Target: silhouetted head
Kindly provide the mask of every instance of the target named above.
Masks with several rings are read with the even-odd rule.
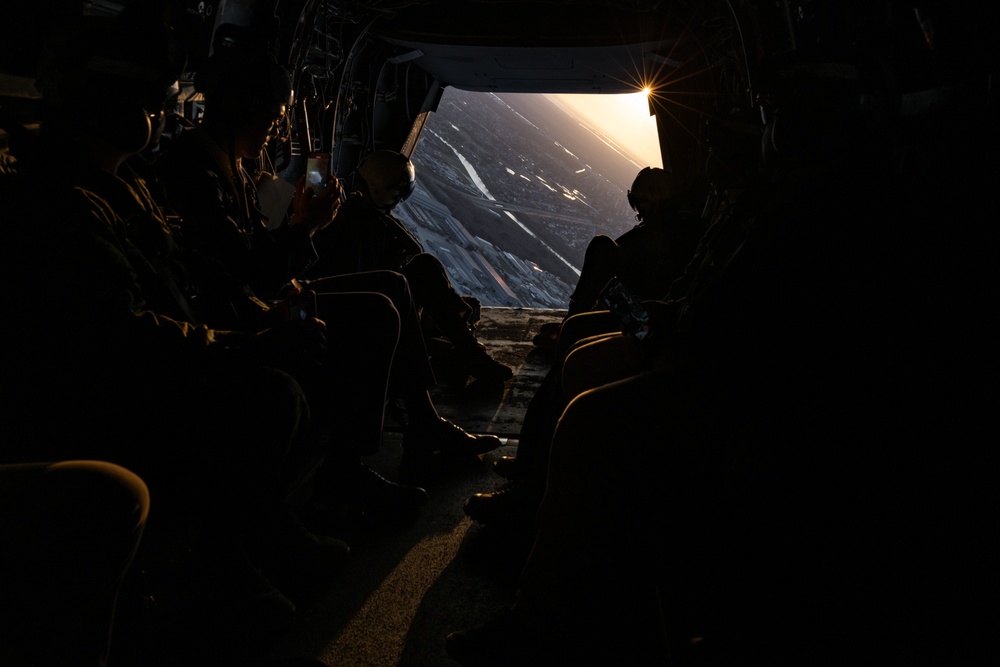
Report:
[[[637,215],[637,219],[641,221],[659,214],[671,205],[671,201],[677,194],[677,189],[675,181],[672,175],[664,169],[649,167],[645,167],[639,172],[627,193],[628,202]]]
[[[125,13],[115,18],[90,16],[82,17],[58,29],[44,48],[35,85],[42,93],[46,124],[51,122],[57,131],[95,138],[121,152],[130,154],[140,152],[150,141],[159,127],[165,105],[177,92],[177,79],[185,59],[163,22],[152,14]]]
[[[362,180],[366,195],[376,208],[388,212],[413,192],[415,185],[415,169],[413,163],[405,156],[395,151],[383,149],[376,151],[365,158],[358,167],[358,174]]]
[[[226,142],[238,158],[256,158],[276,125],[285,117],[292,102],[292,83],[287,71],[266,50],[262,44],[240,28],[224,24],[216,32],[215,51],[204,68],[197,73],[194,82],[195,88],[205,96],[205,123],[220,133],[227,134]]]

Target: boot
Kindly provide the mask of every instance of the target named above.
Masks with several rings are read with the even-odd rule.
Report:
[[[473,337],[470,331],[470,339],[455,347],[455,354],[459,365],[471,376],[482,383],[499,384],[505,382],[513,377],[513,372],[511,368],[493,359],[486,350],[484,346]]]

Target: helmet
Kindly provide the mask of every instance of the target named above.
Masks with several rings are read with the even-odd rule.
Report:
[[[231,120],[239,120],[260,112],[279,114],[293,103],[292,81],[287,71],[248,30],[229,24],[222,24],[216,31],[213,54],[204,67],[197,72],[194,81],[195,89],[205,95],[208,108],[222,110],[218,113]]]
[[[83,16],[60,27],[46,45],[40,57],[36,85],[42,93],[49,117],[69,119],[86,133],[98,137],[126,153],[140,152],[149,142],[167,101],[177,90],[177,79],[185,59],[184,54],[162,21],[136,10],[113,17]],[[97,106],[86,101],[97,94],[104,103]]]
[[[395,151],[383,149],[376,151],[365,158],[358,167],[358,174],[365,184],[368,196],[377,208],[386,211],[390,210],[412,193],[415,187],[415,169],[413,163],[404,155]]]
[[[206,96],[207,108],[223,110],[218,114],[227,118],[238,120],[259,112],[267,112],[278,115],[292,103],[292,84],[287,72],[274,60],[266,57],[232,60],[222,55],[219,62],[210,62],[210,67],[195,79],[195,88]]]
[[[671,174],[665,170],[659,168],[645,167],[639,172],[627,193],[628,201],[631,207],[637,214],[637,218],[641,220],[671,200],[676,194],[676,185]]]

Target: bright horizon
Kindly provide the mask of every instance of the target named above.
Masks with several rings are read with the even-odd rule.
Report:
[[[655,117],[649,114],[647,92],[625,94],[555,94],[548,97],[571,112],[582,120],[609,136],[643,165],[663,168],[658,141]]]

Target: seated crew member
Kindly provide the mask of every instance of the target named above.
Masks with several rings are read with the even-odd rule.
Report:
[[[744,326],[728,321],[745,309],[768,306],[759,300],[769,292],[744,289],[745,299],[734,299],[735,270],[731,268],[725,290],[718,287],[729,265],[751,238],[748,222],[765,207],[773,184],[762,182],[751,188],[737,188],[716,204],[714,216],[691,253],[687,264],[669,287],[664,298],[644,300],[657,340],[654,349],[663,345],[664,336],[670,340],[667,351],[659,356],[637,351],[631,340],[623,339],[620,322],[606,309],[569,315],[559,329],[554,363],[533,398],[524,418],[516,457],[501,457],[495,464],[495,470],[511,482],[492,492],[477,493],[466,500],[465,512],[477,522],[528,530],[542,497],[548,475],[549,448],[559,417],[572,399],[586,390],[642,373],[659,365],[670,366],[679,341],[709,341],[730,328],[733,335]],[[699,332],[681,331],[691,310],[698,313]],[[700,348],[724,350],[736,347],[737,337],[728,344],[711,345],[699,344]],[[767,151],[769,170],[778,170],[773,150]],[[757,176],[769,177],[767,169]],[[715,313],[725,314],[717,322]],[[712,304],[707,310],[701,303]],[[571,354],[575,363],[568,363]]]
[[[716,286],[729,263],[749,240],[745,221],[761,208],[768,189],[759,186],[754,193],[737,193],[716,207],[715,215],[674,280],[668,285],[665,297],[643,300],[643,306],[649,311],[655,344],[640,349],[622,334],[620,321],[606,309],[570,314],[557,331],[555,361],[530,402],[523,421],[516,457],[501,457],[493,466],[499,474],[511,481],[494,491],[474,494],[464,503],[467,516],[481,523],[529,531],[549,477],[549,452],[557,423],[570,401],[586,390],[640,374],[653,368],[672,365],[677,351],[695,342],[700,349],[732,349],[737,339],[727,344],[709,345],[703,342],[733,334],[744,327],[726,319],[735,316],[748,305],[734,301]],[[695,336],[688,331],[680,334],[686,313],[692,308],[699,314],[697,321],[702,327]],[[642,170],[635,181],[665,184],[655,172]],[[652,355],[649,350],[663,348],[666,338],[666,351]],[[716,312],[727,314],[717,323],[713,321]],[[746,303],[753,303],[754,292],[748,290]],[[647,201],[647,197],[631,197],[630,201]],[[710,308],[702,306],[708,293]],[[732,269],[728,286],[734,285]],[[598,288],[597,281],[590,281],[590,286]],[[633,185],[640,193],[647,189]]]
[[[180,234],[185,250],[194,254],[201,273],[202,312],[207,321],[228,320],[241,327],[254,327],[274,316],[263,299],[274,299],[312,260],[311,231],[329,224],[339,205],[339,185],[335,178],[320,194],[305,188],[304,176],[299,182],[290,217],[272,231],[265,224],[246,165],[259,157],[276,119],[286,114],[291,85],[286,72],[271,59],[243,51],[243,47],[222,45],[196,82],[207,96],[204,118],[198,127],[182,134],[155,164],[171,208],[180,215]],[[382,419],[387,391],[405,402],[408,422],[403,445],[409,462],[427,461],[433,453],[461,457],[481,454],[500,446],[496,436],[473,436],[439,416],[428,391],[434,381],[413,301],[404,277],[391,272],[376,271],[301,282],[318,296],[318,314],[331,322],[331,350],[336,361],[329,370],[339,375],[310,397],[316,418],[332,428],[340,457],[324,467],[332,480],[328,486],[355,487],[361,475],[360,492],[395,497],[405,504],[421,504],[423,492],[386,481],[361,464],[358,455],[374,453],[381,444]],[[248,286],[251,299],[232,299],[232,284]],[[355,471],[355,478],[344,480],[336,470]],[[358,300],[369,299],[369,305],[358,305]]]
[[[753,357],[740,359],[744,348],[714,350],[715,345],[733,343],[718,334],[683,337],[659,320],[650,340],[600,336],[599,342],[571,348],[547,387],[552,404],[533,404],[531,409],[547,408],[557,415],[533,437],[547,437],[544,466],[501,492],[470,497],[465,510],[475,519],[531,531],[535,537],[519,581],[517,598],[511,610],[479,629],[453,633],[448,639],[448,653],[462,664],[477,665],[488,652],[502,665],[527,661],[602,664],[615,660],[633,664],[660,664],[664,639],[654,623],[657,573],[670,582],[670,601],[686,611],[700,609],[697,596],[671,579],[678,571],[701,582],[709,571],[715,578],[698,593],[712,596],[723,577],[710,568],[719,567],[726,549],[719,549],[696,529],[701,525],[722,535],[730,526],[723,508],[733,501],[712,463],[728,464],[727,440],[746,423],[757,404],[742,398],[752,386],[759,401],[769,383],[752,365]],[[620,361],[618,381],[589,387],[566,388],[566,377],[578,373],[576,356],[608,340],[621,340],[636,349]],[[697,546],[707,570],[696,570],[669,538]],[[721,304],[710,297],[692,306],[699,318]],[[750,291],[757,285],[747,274],[729,276]],[[601,573],[579,592],[584,571]],[[585,637],[615,637],[615,642],[585,641]],[[567,335],[576,319],[590,317],[584,313],[567,319]],[[721,363],[717,356],[725,350],[725,358],[742,366]],[[792,402],[768,396],[789,410]],[[724,327],[730,336],[743,327]],[[525,418],[526,427],[540,417]]]
[[[255,298],[249,288],[235,280],[224,280],[227,291],[221,291],[219,282],[211,282],[205,291],[196,281],[207,273],[198,269],[198,257],[184,251],[171,224],[162,213],[163,194],[153,195],[160,183],[142,155],[135,155],[122,166],[122,177],[135,191],[119,202],[122,210],[134,211],[125,219],[132,236],[155,268],[186,292],[194,295],[192,318],[229,321],[226,313],[219,317],[211,305],[225,301],[233,306],[225,311],[246,313],[232,322],[233,327],[251,329],[270,326],[287,326],[287,321],[312,310],[312,299],[345,311],[365,313],[367,328],[340,328],[327,332],[327,343],[332,352],[319,367],[301,364],[297,358],[276,350],[271,362],[300,381],[312,406],[315,445],[331,441],[313,456],[324,457],[315,486],[325,505],[336,505],[338,515],[356,517],[407,515],[426,502],[426,492],[419,487],[392,483],[361,461],[358,455],[375,453],[381,441],[383,410],[391,368],[400,337],[401,316],[393,302],[407,304],[409,297],[404,280],[396,275],[377,276],[380,293],[358,291],[318,295],[308,291],[270,306]],[[350,448],[332,446],[328,415],[338,418],[347,413],[353,418],[337,427],[337,442],[350,444]],[[394,293],[392,301],[383,294]],[[363,286],[370,289],[374,281]],[[338,351],[351,351],[349,356]]]
[[[305,312],[286,299],[272,308],[255,297],[250,288],[219,269],[212,261],[183,249],[177,216],[171,213],[161,185],[149,158],[159,150],[158,141],[165,118],[155,130],[148,149],[127,159],[118,172],[133,190],[115,201],[116,208],[122,212],[132,240],[141,249],[152,266],[175,291],[192,297],[182,302],[193,307],[182,311],[171,293],[159,294],[164,310],[177,317],[251,330],[271,326],[285,326],[290,316]],[[343,412],[355,418],[339,430],[344,443],[367,443],[371,454],[380,442],[386,384],[397,343],[401,317],[390,300],[379,293],[358,292],[337,294],[338,306],[349,311],[364,312],[370,329],[340,329],[326,333],[335,350],[348,349],[354,353],[345,359],[328,359],[318,368],[311,364],[302,365],[296,357],[275,349],[270,361],[302,383],[311,402],[321,408],[313,414],[322,415],[330,404],[345,406]],[[303,465],[316,456],[325,457],[316,486],[325,505],[335,505],[339,517],[360,517],[407,515],[426,502],[426,492],[420,487],[391,483],[360,460],[357,452],[326,446],[325,451],[302,455]],[[396,301],[404,304],[409,297],[404,282],[384,275],[380,287],[385,293],[395,289]],[[323,430],[327,420],[313,419],[316,443],[331,437]],[[334,369],[345,377],[363,378],[358,382],[345,382],[342,377],[333,377]]]
[[[112,204],[136,196],[116,174],[124,160],[145,147],[178,72],[164,27],[125,13],[116,19],[89,17],[57,33],[43,58],[38,84],[43,95],[43,127],[38,148],[19,155],[19,172],[3,181],[2,201],[8,225],[2,261],[5,281],[31,280],[32,288],[11,296],[10,304],[24,319],[6,336],[4,360],[3,462],[68,459],[100,459],[124,465],[142,476],[158,499],[159,517],[202,527],[195,548],[200,564],[217,568],[218,599],[275,627],[295,613],[290,597],[309,586],[321,590],[343,564],[349,550],[342,542],[309,534],[291,516],[287,502],[289,483],[299,472],[290,466],[289,452],[300,446],[309,413],[300,386],[288,375],[262,363],[273,349],[297,350],[302,363],[317,363],[324,355],[322,325],[317,321],[295,325],[297,347],[287,347],[287,336],[278,329],[255,332],[215,330],[191,320],[166,315],[153,300],[175,299],[171,312],[193,312],[183,295],[171,287],[130,237],[125,215]],[[52,156],[73,154],[75,169],[53,168]],[[98,109],[78,102],[95,93],[107,102]],[[274,589],[256,568],[262,568],[284,591]]]
[[[692,282],[664,356],[665,368],[588,389],[571,401],[555,429],[546,494],[537,517],[538,533],[511,612],[482,628],[452,634],[447,651],[465,665],[573,662],[577,664],[660,664],[665,658],[626,654],[657,631],[626,619],[633,590],[659,588],[660,605],[678,638],[705,637],[707,646],[728,633],[733,653],[703,655],[716,664],[799,664],[821,654],[828,664],[885,664],[906,653],[927,664],[967,660],[991,643],[997,614],[983,611],[997,587],[991,564],[997,548],[973,535],[1000,506],[981,502],[996,491],[981,463],[996,457],[979,430],[994,414],[979,395],[982,379],[959,380],[988,347],[995,369],[995,347],[975,333],[980,313],[951,310],[947,323],[926,322],[926,289],[905,295],[893,288],[918,276],[930,280],[942,267],[968,276],[964,252],[932,266],[922,266],[930,253],[897,253],[896,220],[902,203],[914,215],[903,218],[911,230],[937,229],[941,212],[964,215],[974,208],[978,177],[968,168],[914,206],[899,194],[921,190],[894,180],[894,156],[858,107],[857,81],[822,77],[831,69],[822,61],[813,80],[808,64],[792,63],[787,88],[773,93],[763,140],[767,163],[778,153],[775,189],[758,210],[740,213],[743,242],[714,258],[715,268]],[[900,297],[916,308],[917,328],[887,306]],[[949,278],[948,287],[983,295],[984,286]],[[926,358],[930,347],[949,358],[944,366]],[[929,249],[940,241],[933,234],[913,248]],[[678,356],[675,335],[686,343]]]
[[[517,598],[511,609],[482,627],[450,634],[446,643],[449,654],[464,665],[483,665],[488,654],[495,664],[572,662],[576,664],[660,664],[667,661],[663,631],[656,627],[656,585],[662,575],[671,603],[688,613],[700,608],[698,594],[711,598],[721,580],[729,581],[725,555],[733,549],[719,548],[697,528],[712,526],[721,545],[732,526],[718,506],[737,505],[719,472],[732,463],[727,441],[748,421],[751,400],[742,398],[753,387],[756,409],[766,382],[741,347],[712,350],[721,336],[695,337],[682,347],[684,357],[697,350],[685,364],[676,364],[675,332],[666,327],[654,330],[668,339],[666,349],[654,338],[640,345],[657,345],[656,354],[645,361],[670,359],[671,366],[629,377],[629,369],[623,369],[620,381],[596,386],[577,396],[565,396],[567,405],[553,424],[542,492],[517,519],[534,532],[534,541],[518,583]],[[694,592],[674,581],[685,577],[708,582]],[[724,351],[726,360],[743,363],[739,371],[712,357]],[[685,545],[702,556],[702,562],[689,562]],[[567,357],[559,386],[575,360],[573,351]],[[768,393],[769,398],[788,409],[791,402]],[[743,274],[737,282],[748,289],[752,283]],[[725,327],[728,336],[745,327]],[[711,302],[694,304],[694,313],[700,310]]]
[[[517,456],[502,456],[492,464],[498,475],[518,483],[506,485],[495,493],[476,494],[466,507],[470,516],[485,523],[504,522],[511,511],[520,506],[522,512],[533,513],[536,502],[523,503],[521,484],[528,478],[544,483],[548,446],[556,421],[570,398],[580,393],[570,387],[575,384],[599,385],[598,375],[609,381],[640,372],[645,361],[630,354],[588,354],[587,363],[577,363],[569,371],[583,377],[563,377],[565,356],[586,338],[590,344],[605,338],[620,338],[621,322],[606,310],[577,310],[571,302],[571,313],[560,323],[544,326],[533,342],[538,346],[555,349],[553,364],[531,403],[523,421]],[[707,253],[728,253],[742,241],[743,233],[732,211],[756,207],[760,203],[752,185],[759,179],[760,146],[748,139],[757,135],[739,126],[718,128],[712,139],[713,151],[708,163],[712,192],[700,222],[689,230],[697,229],[699,236],[696,243],[684,252],[688,259],[670,271],[659,271],[659,278],[636,282],[635,273],[626,271],[627,289],[640,299],[655,318],[665,318],[663,301],[670,302],[685,298],[690,283],[699,275]],[[678,206],[673,199],[659,204],[665,193],[672,192],[673,180],[665,171],[646,169],[640,171],[629,193],[629,199],[641,219],[647,217],[644,211],[676,210]],[[613,264],[603,261],[584,268],[591,276],[579,282],[589,285],[591,292],[605,286]],[[623,252],[609,240],[598,246],[612,253],[602,259],[619,261]],[[643,284],[663,287],[662,297],[655,289],[643,288]],[[541,488],[527,495],[540,499]],[[624,236],[634,238],[631,234],[645,226],[640,225]],[[691,225],[695,218],[681,212]],[[604,273],[600,279],[593,279],[599,273]]]
[[[544,325],[534,340],[534,345],[555,350],[554,363],[532,400],[523,422],[517,456],[503,456],[493,463],[499,475],[518,483],[508,485],[496,492],[480,493],[470,498],[465,508],[470,517],[485,523],[505,522],[511,512],[533,514],[535,506],[540,499],[546,473],[547,449],[558,416],[575,393],[566,395],[563,386],[563,360],[580,341],[621,334],[621,323],[597,301],[602,290],[615,276],[636,300],[644,301],[654,315],[663,318],[661,302],[685,298],[688,280],[700,271],[702,258],[708,246],[715,252],[739,242],[741,232],[729,219],[730,203],[717,208],[716,219],[707,225],[699,218],[680,209],[673,179],[666,171],[647,167],[639,172],[627,196],[641,223],[615,241],[605,236],[596,236],[589,247],[583,271],[564,322]],[[592,354],[589,366],[583,364],[593,384],[601,384],[592,377],[603,371],[618,378],[622,372],[614,362]],[[526,495],[524,486],[533,487]]]
[[[334,223],[318,231],[313,238],[320,258],[310,269],[310,275],[318,277],[376,270],[398,271],[406,276],[424,319],[430,318],[431,329],[439,331],[451,342],[463,385],[469,375],[483,382],[504,382],[512,377],[511,369],[493,359],[476,339],[470,319],[473,310],[468,301],[455,291],[444,267],[436,256],[425,252],[418,240],[409,233],[402,222],[391,214],[392,210],[414,190],[416,169],[407,157],[393,150],[378,150],[363,159],[357,170],[359,189],[349,194]]]
[[[431,385],[433,377],[417,326],[416,311],[404,277],[385,271],[308,283],[308,288],[331,288],[338,292],[307,292],[324,311],[364,313],[366,327],[338,327],[327,332],[328,359],[318,367],[303,365],[276,350],[272,362],[301,381],[312,406],[316,444],[322,447],[323,462],[315,479],[316,500],[342,517],[406,516],[426,502],[426,492],[420,487],[391,482],[361,461],[360,455],[375,454],[381,444],[385,398],[390,389],[408,398],[414,429],[407,431],[409,455],[443,445],[435,440],[438,421],[447,429],[443,441],[456,443],[450,454],[468,454],[466,437],[455,437],[454,428],[438,419],[426,391],[420,384]],[[153,196],[160,183],[141,156],[134,156],[123,167],[124,177],[139,196],[121,200],[123,209],[135,212],[126,219],[133,236],[159,271],[194,293],[194,315],[211,321],[218,313],[207,304],[231,303],[226,312],[245,313],[231,325],[239,327],[281,326],[291,313],[295,296],[270,306],[257,299],[248,287],[235,280],[209,281],[205,288],[195,280],[218,270],[199,270],[199,258],[185,251],[167,220],[160,213],[163,195]],[[389,387],[393,363],[407,369],[407,382],[400,387]],[[492,446],[493,438],[483,438],[476,441]],[[430,426],[421,433],[420,424]],[[229,321],[224,313],[219,319]]]
[[[687,210],[672,174],[664,169],[645,167],[637,175],[627,193],[629,204],[636,213],[637,225],[616,239],[603,235],[595,236],[588,245],[580,277],[568,304],[568,316],[604,308],[598,301],[601,291],[612,277],[617,276],[628,290],[639,299],[662,299],[672,283],[683,271],[705,229],[705,224],[696,213]],[[559,328],[558,323],[544,325],[534,340],[537,347],[554,348]]]
[[[679,340],[711,340],[709,333],[679,337],[681,318],[693,296],[703,303],[703,290],[711,295],[718,272],[746,242],[746,234],[739,217],[732,215],[732,207],[722,207],[697,246],[683,275],[672,284],[664,300],[646,300],[640,302],[649,314],[651,344],[636,346],[633,338],[622,335],[622,323],[608,310],[577,313],[566,318],[559,331],[553,363],[529,404],[518,440],[517,456],[502,457],[493,465],[496,472],[511,481],[494,491],[474,494],[465,503],[465,513],[478,522],[518,530],[530,530],[535,513],[544,493],[549,472],[549,455],[552,438],[561,415],[571,400],[586,390],[639,374],[657,367],[670,365]],[[743,202],[744,209],[761,205]],[[709,321],[702,313],[698,322]],[[732,325],[721,325],[723,331]]]

